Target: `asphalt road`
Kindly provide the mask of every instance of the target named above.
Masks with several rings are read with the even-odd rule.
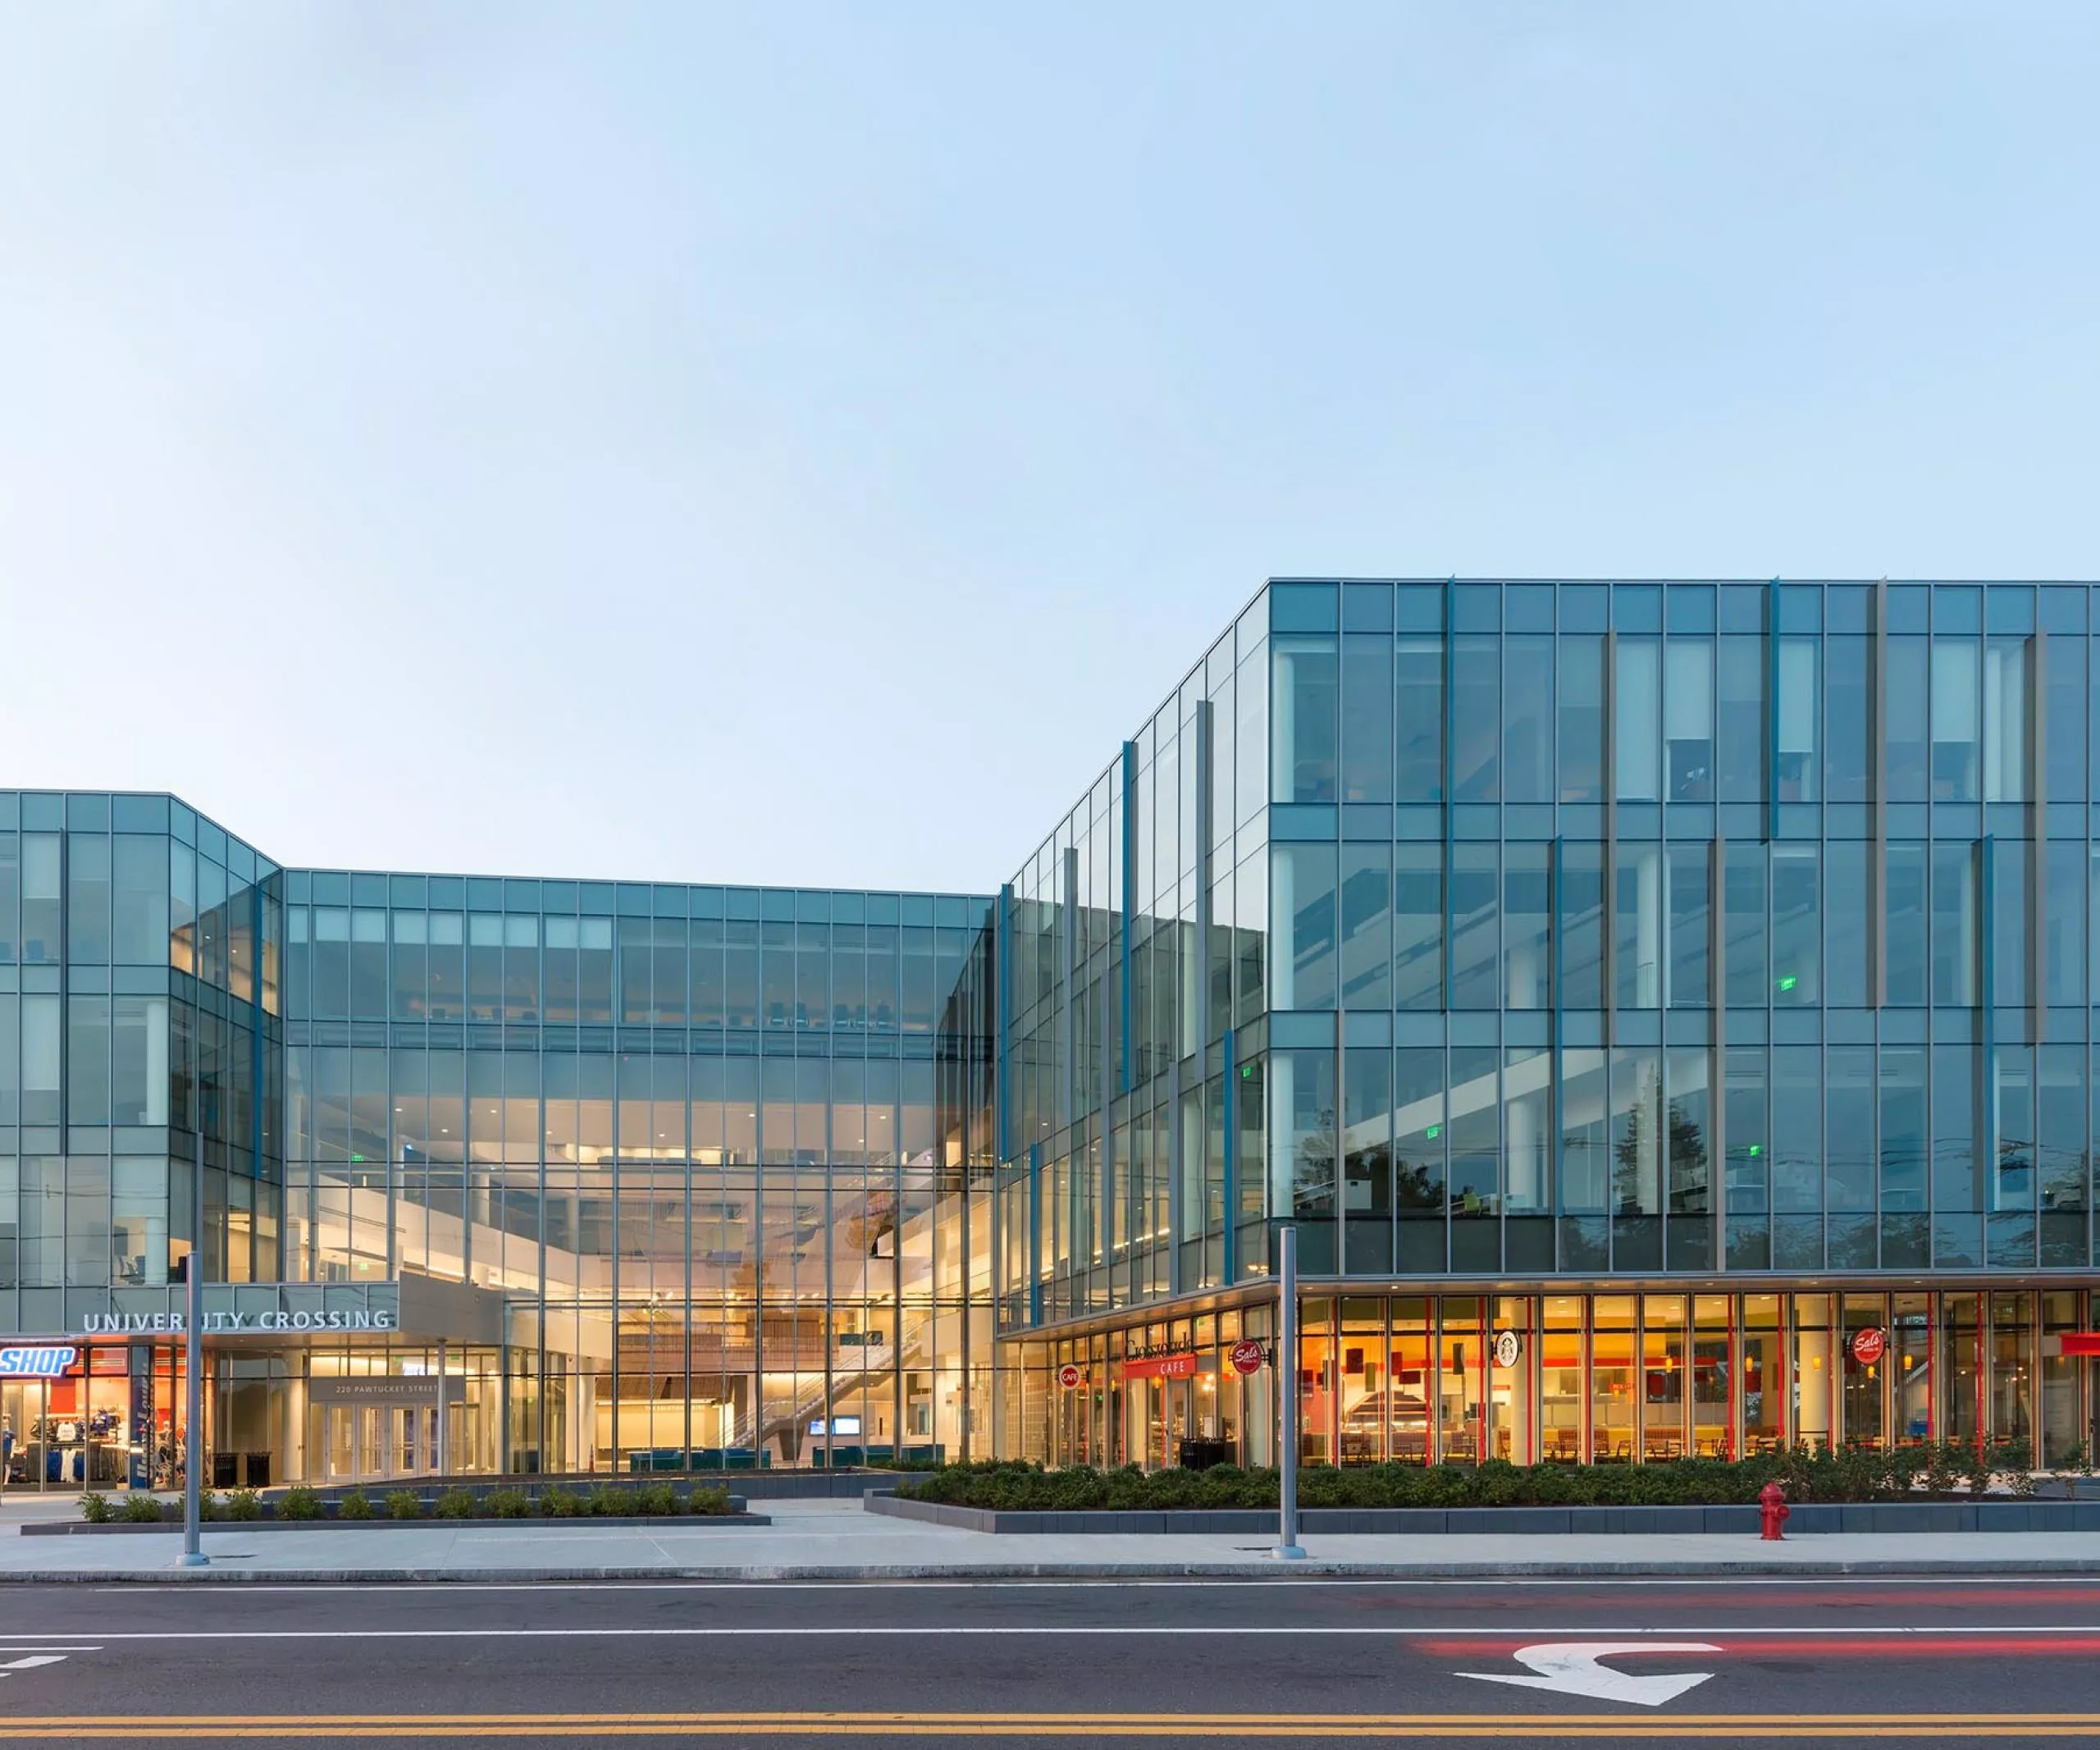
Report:
[[[0,1588],[0,1743],[371,1744],[444,1738],[496,1745],[641,1739],[660,1744],[1052,1743],[1391,1739],[1419,1744],[1928,1740],[1958,1745],[2100,1740],[2100,1581],[2009,1579],[1929,1580],[1061,1583]]]

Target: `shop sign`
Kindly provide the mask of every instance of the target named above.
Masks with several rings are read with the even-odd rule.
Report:
[[[391,1332],[399,1328],[398,1315],[392,1309],[366,1308],[350,1309],[207,1312],[201,1329],[206,1333],[292,1332],[331,1331]],[[180,1310],[152,1314],[111,1313],[85,1314],[82,1320],[82,1335],[140,1336],[185,1334],[185,1314]]]
[[[1870,1367],[1879,1363],[1886,1354],[1888,1345],[1887,1332],[1883,1327],[1869,1326],[1855,1332],[1850,1340],[1849,1347],[1854,1360],[1860,1365]]]
[[[1195,1377],[1199,1370],[1199,1358],[1192,1351],[1142,1355],[1125,1360],[1123,1371],[1126,1378],[1157,1378],[1170,1379],[1184,1379]]]
[[[2100,1332],[2066,1332],[2048,1335],[2044,1340],[2045,1354],[2066,1357],[2100,1357]]]
[[[1504,1329],[1496,1333],[1493,1340],[1492,1352],[1494,1362],[1497,1367],[1506,1369],[1515,1367],[1522,1354],[1522,1341],[1518,1332],[1512,1329]]]
[[[1242,1377],[1252,1375],[1259,1370],[1264,1363],[1265,1355],[1262,1346],[1257,1341],[1248,1339],[1236,1343],[1230,1351],[1230,1362],[1235,1372]]]
[[[1083,1371],[1076,1364],[1066,1363],[1059,1367],[1057,1374],[1057,1383],[1061,1388],[1068,1391],[1078,1389],[1084,1382],[1084,1375]]]
[[[0,1378],[54,1378],[62,1377],[75,1364],[79,1351],[72,1346],[11,1346],[0,1349]]]

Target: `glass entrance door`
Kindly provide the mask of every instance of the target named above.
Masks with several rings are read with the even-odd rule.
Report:
[[[321,1446],[326,1481],[331,1483],[377,1483],[432,1477],[438,1473],[437,1407],[434,1405],[331,1405],[322,1406],[322,1434]]]

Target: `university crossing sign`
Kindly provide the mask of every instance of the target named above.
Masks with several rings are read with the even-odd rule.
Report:
[[[399,1283],[332,1284],[263,1282],[205,1285],[199,1334],[215,1336],[331,1335],[364,1332],[390,1335],[404,1329]],[[78,1310],[64,1335],[66,1339],[112,1339],[146,1343],[187,1336],[188,1312],[182,1286],[163,1288],[117,1290],[110,1293],[107,1307]]]

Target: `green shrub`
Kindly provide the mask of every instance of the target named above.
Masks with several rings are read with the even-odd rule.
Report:
[[[1306,1465],[1299,1472],[1299,1502],[1306,1508],[1719,1505],[1754,1503],[1764,1483],[1777,1479],[1794,1502],[1852,1502],[1903,1498],[1920,1490],[1945,1496],[1965,1483],[1975,1493],[1997,1483],[2019,1494],[2032,1486],[2029,1451],[2023,1442],[2007,1442],[1979,1455],[1974,1446],[1906,1448],[1888,1452],[1862,1449],[1798,1449],[1732,1460],[1697,1457],[1646,1464],[1515,1465],[1498,1459],[1477,1464]],[[1276,1473],[1265,1469],[1142,1473],[1133,1467],[1103,1471],[1084,1466],[1055,1471],[1011,1460],[947,1466],[897,1485],[899,1497],[1005,1510],[1162,1510],[1220,1508],[1272,1510],[1279,1500]]]
[[[80,1505],[84,1519],[89,1523],[102,1524],[109,1522],[112,1516],[111,1504],[106,1496],[99,1493],[89,1492],[82,1496]]]
[[[549,1517],[573,1518],[587,1515],[591,1509],[590,1496],[579,1491],[559,1488],[547,1490],[540,1498],[541,1510]]]
[[[588,1511],[595,1517],[625,1517],[630,1511],[627,1496],[621,1491],[607,1484],[600,1483],[590,1491]]]
[[[340,1519],[352,1520],[368,1520],[375,1517],[375,1506],[361,1488],[353,1488],[340,1497],[337,1505],[337,1515]]]
[[[675,1515],[679,1509],[679,1501],[672,1486],[667,1483],[651,1483],[632,1491],[625,1501],[625,1510],[637,1517],[667,1517]]]
[[[225,1516],[224,1503],[214,1491],[202,1490],[199,1495],[199,1519],[204,1521],[217,1521]]]
[[[262,1506],[258,1494],[253,1488],[239,1488],[230,1492],[226,1500],[226,1517],[235,1521],[253,1521],[261,1519]]]
[[[482,1511],[487,1517],[508,1519],[526,1518],[531,1511],[532,1503],[523,1491],[515,1488],[506,1487],[492,1490],[481,1505]]]
[[[160,1523],[166,1518],[162,1505],[158,1499],[149,1492],[139,1492],[127,1496],[120,1515],[125,1521],[133,1523]]]
[[[718,1485],[694,1488],[685,1501],[685,1510],[699,1516],[728,1516],[732,1511],[730,1496],[726,1488]]]
[[[408,1520],[418,1519],[422,1516],[422,1502],[421,1497],[413,1490],[396,1490],[388,1493],[384,1501],[390,1516],[397,1520]]]
[[[456,1486],[445,1490],[435,1504],[432,1512],[439,1518],[457,1519],[469,1519],[477,1515],[478,1506],[471,1490]]]
[[[320,1501],[317,1492],[310,1487],[300,1486],[289,1488],[276,1503],[276,1516],[280,1520],[294,1521],[313,1520],[320,1515]]]

